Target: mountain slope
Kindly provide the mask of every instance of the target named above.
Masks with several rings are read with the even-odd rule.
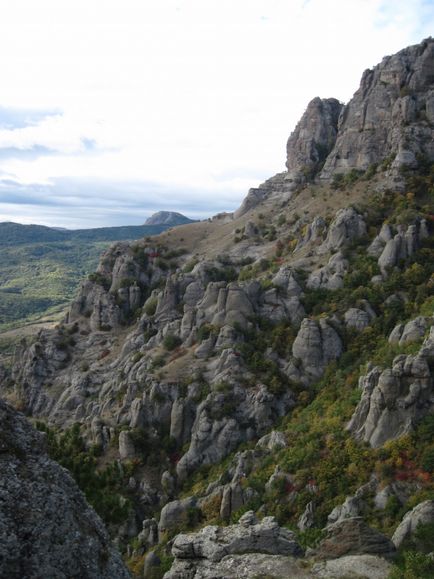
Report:
[[[0,246],[15,246],[21,244],[44,242],[65,241],[108,241],[131,240],[160,233],[172,225],[158,224],[131,226],[105,227],[101,228],[70,230],[53,228],[39,225],[26,225],[10,222],[2,222],[0,225]]]
[[[131,512],[115,531],[135,573],[161,577],[176,556],[172,577],[180,569],[186,578],[213,576],[213,560],[234,577],[243,545],[231,543],[240,526],[226,530],[207,526],[239,522],[263,537],[280,537],[282,524],[297,530],[298,545],[314,547],[325,575],[333,578],[333,564],[366,576],[366,565],[389,567],[385,558],[400,550],[401,577],[433,575],[432,560],[424,554],[432,548],[434,484],[433,418],[434,414],[434,243],[433,228],[434,152],[431,147],[434,128],[428,112],[434,90],[432,68],[434,40],[430,39],[386,59],[362,79],[361,88],[345,107],[333,99],[313,100],[288,142],[286,170],[250,191],[238,211],[167,231],[153,239],[113,245],[103,254],[96,272],[83,283],[63,325],[40,333],[35,342],[22,348],[2,393],[18,400],[28,413],[64,430],[79,422],[83,436],[102,453],[101,464],[114,454],[131,476],[125,495],[132,503]],[[258,538],[256,554],[273,577],[279,573],[258,555],[272,555]],[[227,548],[233,567],[227,571],[223,549]],[[265,527],[256,522],[251,510],[264,517]],[[182,530],[204,530],[187,539]],[[307,556],[301,567],[311,569],[314,560]],[[418,114],[405,115],[410,104]]]
[[[0,223],[0,246],[2,250],[0,256],[0,331],[30,322],[58,312],[66,307],[76,293],[80,280],[96,269],[101,252],[108,247],[110,242],[122,240],[132,240],[158,234],[176,224],[166,224],[116,227],[76,230],[61,230],[38,225],[24,225],[8,222]]]

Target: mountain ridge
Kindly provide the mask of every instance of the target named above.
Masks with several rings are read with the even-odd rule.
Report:
[[[385,59],[362,79],[361,88],[346,106],[332,99],[314,99],[287,142],[287,169],[250,191],[236,213],[171,229],[152,239],[113,245],[102,254],[97,270],[84,281],[62,325],[39,333],[32,343],[21,345],[10,372],[4,368],[2,394],[51,427],[67,432],[77,423],[89,450],[97,447],[103,461],[112,455],[131,476],[124,496],[132,502],[130,512],[113,531],[136,576],[198,579],[217,576],[236,577],[241,567],[251,579],[260,570],[275,578],[283,568],[332,578],[352,571],[355,576],[382,577],[392,569],[389,561],[399,553],[395,577],[415,576],[430,577],[434,571],[431,557],[434,517],[434,252],[433,231],[434,151],[432,147],[434,91],[434,41],[429,39]],[[253,569],[243,557],[247,551],[261,566]]]

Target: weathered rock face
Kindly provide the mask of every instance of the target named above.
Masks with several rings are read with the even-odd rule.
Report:
[[[327,536],[321,542],[316,553],[320,558],[329,559],[336,559],[343,556],[368,554],[389,557],[395,553],[395,548],[392,542],[386,536],[371,528],[365,523],[361,517],[354,517],[350,518],[346,518],[327,527]]]
[[[335,250],[349,244],[350,242],[362,237],[366,234],[366,225],[363,219],[354,208],[349,207],[338,211],[328,230],[327,236],[322,249],[327,250]]]
[[[322,375],[327,364],[341,355],[343,347],[342,342],[337,332],[327,320],[323,318],[318,321],[307,318],[305,318],[302,323],[292,348],[294,359],[290,361],[285,371],[291,379],[305,383],[309,383],[318,378]]]
[[[298,182],[314,175],[320,168],[336,142],[338,120],[343,105],[335,99],[321,99],[317,97],[310,102],[305,112],[288,140],[287,147],[287,157],[286,166],[288,170],[288,177],[292,180]]]
[[[397,549],[407,540],[412,538],[413,535],[419,525],[431,524],[434,523],[434,501],[430,501],[428,500],[421,503],[405,515],[402,521],[395,531],[392,537],[392,541]]]
[[[347,272],[349,264],[340,251],[331,256],[327,264],[324,266],[310,273],[307,282],[307,287],[310,289],[316,289],[323,288],[333,290],[343,287],[344,281],[344,276]]]
[[[354,579],[360,578],[361,579],[383,579],[389,576],[392,569],[391,563],[381,557],[373,555],[350,555],[336,559],[328,560],[314,565],[311,572],[311,577],[317,577],[325,579],[349,579],[350,577]]]
[[[234,219],[237,219],[256,207],[264,201],[271,198],[275,198],[281,201],[289,200],[294,189],[294,185],[288,177],[288,173],[285,172],[279,173],[269,179],[268,179],[257,188],[251,188],[238,209],[234,213]]]
[[[423,154],[434,160],[433,130],[431,124],[434,113],[434,40],[430,38],[420,44],[405,49],[392,56],[387,57],[373,69],[364,72],[360,87],[352,99],[341,111],[336,142],[332,151],[328,156],[321,174],[321,179],[330,179],[334,173],[345,173],[352,169],[365,170],[371,165],[390,157],[392,161],[392,172],[399,181],[398,170],[401,165],[417,166],[417,154]]]
[[[112,547],[108,534],[98,516],[89,506],[67,471],[48,458],[44,449],[44,437],[32,428],[23,416],[0,400],[0,576],[12,579],[52,577],[103,578],[109,579],[128,578],[129,574],[125,568],[119,554]]]
[[[266,517],[260,523],[253,512],[249,511],[242,516],[238,524],[225,527],[218,527],[214,526],[206,527],[197,533],[188,535],[182,534],[177,536],[173,544],[172,553],[175,557],[175,561],[170,571],[165,575],[165,579],[173,579],[181,577],[193,578],[206,576],[203,568],[210,570],[215,570],[225,557],[246,553],[259,553],[273,555],[282,555],[295,557],[303,555],[303,551],[296,541],[292,532],[279,526],[273,517]]]
[[[434,320],[423,316],[420,316],[404,324],[398,324],[392,331],[389,337],[389,343],[403,346],[409,343],[417,341],[423,338],[428,328]]]
[[[170,530],[178,528],[187,524],[188,522],[188,512],[196,507],[196,500],[193,496],[186,499],[173,501],[164,506],[161,512],[158,528],[160,533]]]
[[[378,264],[383,275],[387,275],[388,270],[398,265],[400,260],[404,260],[413,255],[416,250],[420,247],[421,242],[424,238],[424,232],[426,228],[422,222],[416,222],[415,224],[409,225],[407,229],[401,226],[397,226],[397,233],[388,239],[383,244],[383,240],[388,236],[384,234],[384,225],[377,237],[373,241],[368,251],[371,255],[375,255],[379,253]],[[387,226],[388,232],[392,232],[391,226]]]
[[[431,369],[434,356],[434,329],[430,333],[416,355],[400,355],[395,358],[391,369],[382,370],[377,367],[372,368],[367,375],[360,378],[359,385],[363,392],[362,397],[347,427],[356,437],[370,443],[374,447],[380,446],[389,439],[393,439],[413,430],[414,426],[427,414],[433,410],[433,378]]]

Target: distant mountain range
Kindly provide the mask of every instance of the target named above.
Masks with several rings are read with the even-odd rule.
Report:
[[[136,226],[105,227],[92,229],[70,230],[40,225],[26,225],[10,222],[0,222],[0,332],[26,322],[34,321],[45,315],[50,315],[66,306],[76,292],[80,281],[96,269],[101,253],[114,241],[130,241],[158,234],[174,226],[193,221],[178,213],[170,212],[159,212],[148,219],[153,223]]]
[[[74,241],[108,241],[133,240],[152,235],[156,235],[171,227],[192,222],[194,221],[179,213],[167,211],[159,211],[146,220],[145,224],[136,226],[124,226],[71,230],[34,224],[27,225],[11,222],[0,222],[0,246],[11,246],[21,244],[45,242]]]

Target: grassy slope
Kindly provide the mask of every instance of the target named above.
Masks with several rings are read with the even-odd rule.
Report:
[[[0,331],[8,329],[21,323],[28,322],[48,313],[64,308],[73,296],[81,279],[95,269],[100,255],[104,248],[108,246],[108,242],[96,242],[90,243],[66,241],[57,241],[53,242],[26,244],[2,248],[0,255]]]
[[[154,235],[166,230],[168,226],[136,226],[114,227],[72,231],[57,230],[37,225],[24,226],[12,223],[0,223],[0,332],[39,320],[43,316],[57,314],[70,302],[83,278],[96,269],[101,252],[113,241],[138,239],[144,236]]]

